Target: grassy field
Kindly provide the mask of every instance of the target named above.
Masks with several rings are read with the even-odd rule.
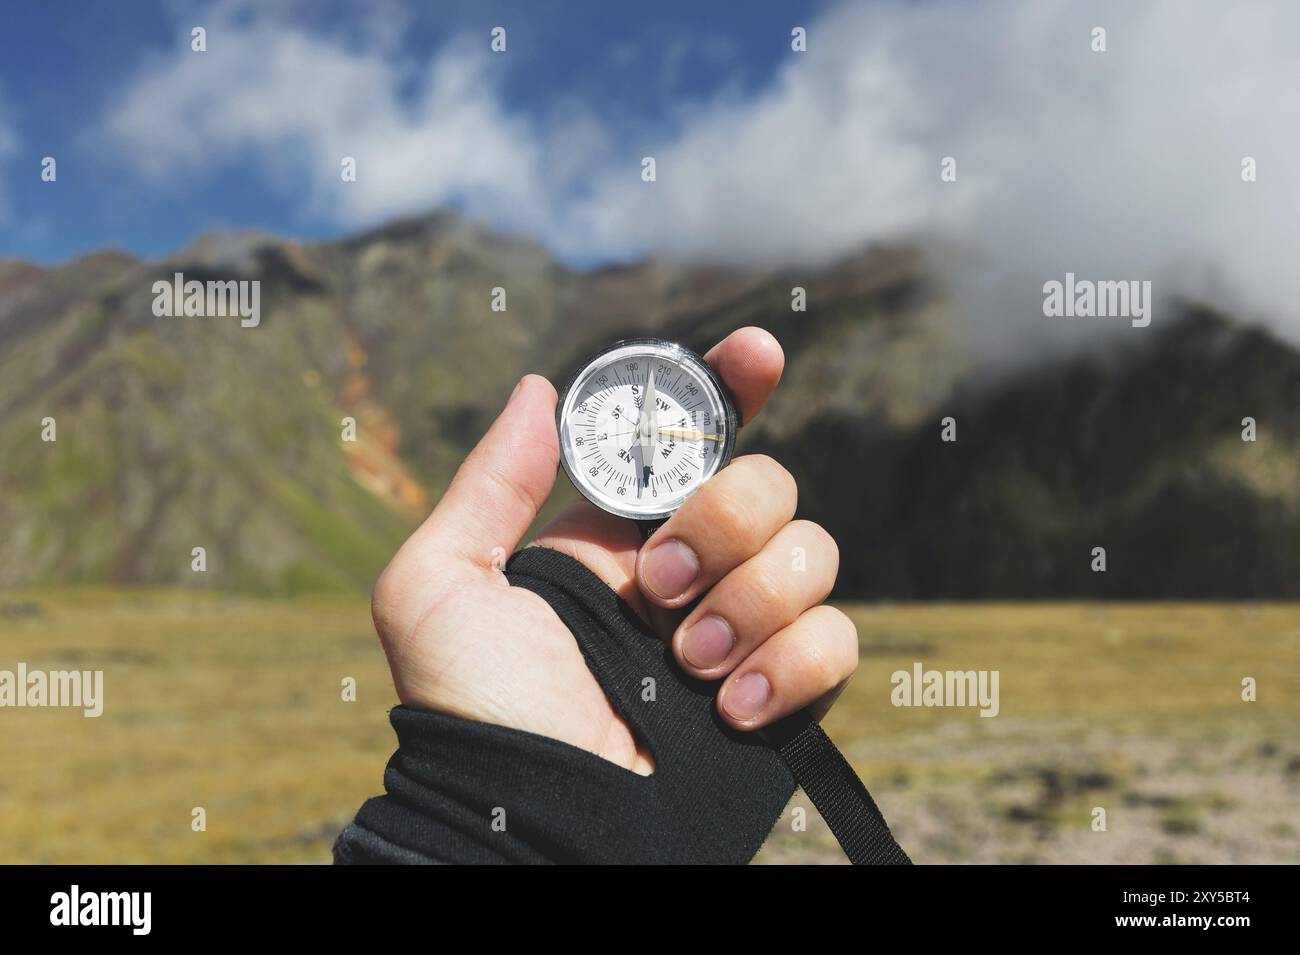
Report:
[[[917,862],[1300,862],[1300,606],[1199,604],[849,605],[861,631],[863,668],[825,724],[874,792],[904,846]],[[384,714],[396,700],[362,598],[315,598],[276,602],[180,592],[88,591],[9,593],[0,600],[0,668],[105,670],[105,716],[86,720],[77,710],[0,709],[0,862],[326,862],[333,837],[365,797],[377,792],[393,740]],[[932,669],[1000,670],[1001,714],[984,720],[972,709],[895,708],[890,701],[890,674],[917,661]],[[836,862],[842,859],[816,814],[800,832],[787,812],[758,858],[764,862]],[[1258,681],[1258,702],[1241,702],[1241,679]],[[358,702],[342,702],[343,678],[357,680]],[[206,809],[207,831],[191,831],[191,811]],[[1106,809],[1107,831],[1090,828],[1094,807]]]

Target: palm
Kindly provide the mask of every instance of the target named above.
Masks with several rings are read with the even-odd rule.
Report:
[[[404,640],[398,636],[399,626],[380,624],[384,643],[403,658],[393,671],[403,674],[398,694],[404,699],[416,699],[458,716],[508,726],[555,738],[595,753],[629,769],[649,770],[648,754],[638,750],[634,734],[614,709],[588,668],[571,633],[547,603],[527,589],[509,587],[501,574],[469,580],[408,608],[403,617],[418,621]],[[573,555],[625,597],[643,615],[657,620],[656,631],[665,639],[671,634],[675,615],[651,614],[637,592],[632,578],[639,534],[630,522],[605,514],[584,501],[565,509],[534,542]]]

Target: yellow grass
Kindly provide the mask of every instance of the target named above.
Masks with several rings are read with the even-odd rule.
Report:
[[[825,724],[872,789],[916,861],[1300,861],[1300,606],[1195,604],[849,606],[862,636],[863,668]],[[392,740],[385,713],[396,700],[362,598],[308,598],[276,602],[182,592],[66,591],[6,595],[0,601],[0,668],[105,670],[105,715],[95,720],[65,709],[0,709],[0,862],[325,862],[335,834],[365,798],[377,792]],[[1001,713],[983,720],[972,710],[896,708],[890,704],[890,674],[917,661],[932,669],[999,669]],[[801,832],[786,813],[759,861],[838,861],[833,842],[815,815]],[[1258,680],[1259,702],[1241,702],[1241,678]],[[207,812],[207,832],[191,831],[191,811],[201,805]],[[359,702],[341,700],[343,678],[357,679]],[[1089,827],[1095,806],[1107,811],[1107,832]]]

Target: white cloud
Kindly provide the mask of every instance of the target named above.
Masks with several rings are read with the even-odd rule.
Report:
[[[410,70],[383,41],[356,49],[324,36],[301,31],[237,4],[215,6],[205,18],[208,52],[185,51],[149,65],[135,77],[105,122],[105,134],[139,170],[156,179],[188,175],[220,163],[241,163],[251,176],[270,174],[286,189],[301,189],[305,208],[335,221],[355,226],[457,200],[491,220],[542,230],[545,194],[539,187],[537,137],[526,121],[506,114],[494,94],[496,65],[484,46],[449,45],[424,69]],[[339,164],[346,155],[357,159],[358,181],[342,183]]]
[[[531,231],[577,261],[647,255],[763,263],[818,263],[875,240],[951,236],[975,255],[951,274],[977,336],[999,349],[1025,348],[1025,331],[1072,329],[1040,320],[1041,283],[1070,270],[1085,278],[1154,278],[1160,291],[1195,291],[1273,319],[1300,342],[1300,271],[1293,264],[1300,179],[1289,170],[1300,151],[1300,98],[1296,94],[1294,38],[1300,35],[1300,4],[1172,0],[1144,3],[845,3],[808,25],[808,53],[793,54],[761,94],[683,104],[675,132],[651,146],[621,142],[581,109],[561,125],[511,113],[497,91],[496,72],[509,66],[480,43],[445,47],[429,64],[406,65],[388,49],[349,46],[257,17],[213,19],[207,54],[181,54],[142,71],[106,124],[141,169],[159,177],[253,156],[290,188],[304,188],[306,207],[350,226],[453,202],[499,225]],[[360,183],[338,183],[338,159],[345,154],[359,158]],[[1242,183],[1239,161],[1248,154],[1259,161],[1260,182]],[[958,183],[941,183],[938,166],[943,156],[957,157]],[[1108,53],[1092,53],[1089,32],[1098,24],[1108,29]],[[656,156],[658,182],[639,181],[643,151]]]
[[[1095,278],[1152,278],[1161,292],[1199,294],[1268,318],[1300,342],[1300,270],[1293,265],[1300,180],[1289,168],[1300,153],[1300,109],[1293,38],[1300,35],[1300,6],[1280,3],[1223,4],[1179,1],[1083,5],[1055,2],[843,5],[809,27],[809,52],[792,55],[767,92],[748,102],[720,101],[695,112],[680,137],[656,150],[658,183],[639,183],[634,163],[603,171],[589,199],[571,210],[555,236],[561,247],[576,252],[591,244],[607,250],[773,263],[818,262],[870,241],[939,234],[957,239],[975,255],[949,272],[974,335],[996,352],[1037,350],[1052,344],[1043,337],[1097,337],[1097,325],[1043,322],[1040,284],[1069,270]],[[1242,183],[1239,162],[1248,154],[1259,161],[1260,182]],[[1108,29],[1108,53],[1091,52],[1091,29],[1100,24]],[[940,160],[957,157],[958,182],[940,182]]]

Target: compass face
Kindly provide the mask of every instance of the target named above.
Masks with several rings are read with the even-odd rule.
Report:
[[[656,520],[669,516],[703,483],[731,460],[738,418],[728,393],[708,365],[690,350],[662,339],[622,340],[589,360],[578,372],[558,402],[557,419],[563,466],[576,487],[592,502],[612,513],[635,519]]]

